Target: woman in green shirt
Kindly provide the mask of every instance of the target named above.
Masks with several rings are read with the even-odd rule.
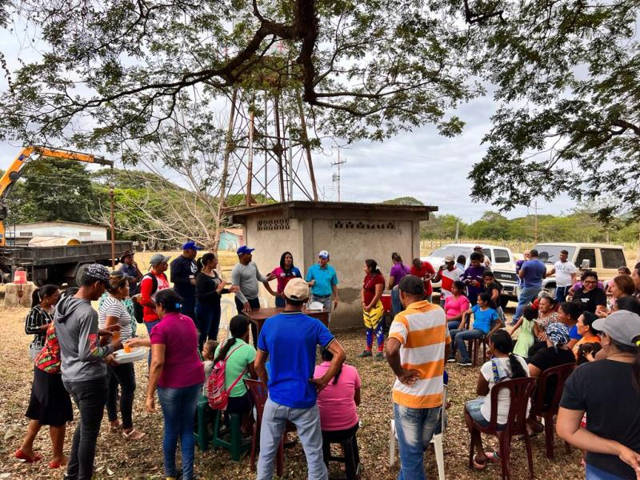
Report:
[[[232,337],[217,347],[213,364],[226,358],[225,373],[225,389],[229,389],[235,382],[235,386],[229,393],[228,404],[226,410],[228,414],[235,414],[246,415],[251,411],[252,405],[248,391],[243,381],[244,378],[257,378],[253,365],[256,355],[256,349],[249,343],[249,330],[250,320],[244,315],[236,315],[231,319],[229,329]]]

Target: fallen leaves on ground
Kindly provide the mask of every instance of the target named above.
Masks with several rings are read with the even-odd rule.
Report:
[[[62,470],[50,470],[47,465],[52,453],[48,432],[42,431],[36,439],[35,447],[44,457],[42,461],[32,464],[21,463],[12,457],[26,431],[27,419],[23,416],[28,403],[33,374],[33,368],[28,355],[29,336],[25,335],[23,323],[27,309],[1,311],[0,375],[0,479],[38,480],[62,478]],[[348,362],[357,367],[362,379],[362,401],[359,412],[362,423],[358,436],[363,480],[391,480],[397,477],[398,465],[389,466],[389,432],[392,415],[391,394],[393,376],[387,364],[372,358],[358,358],[364,343],[364,331],[337,332],[347,352]],[[120,435],[109,433],[106,412],[97,446],[95,479],[164,479],[162,465],[162,417],[160,413],[148,414],[144,410],[147,369],[146,362],[137,362],[136,367],[137,387],[134,406],[134,426],[148,435],[136,442],[126,440]],[[480,473],[467,468],[469,437],[462,414],[465,401],[474,398],[478,369],[461,367],[456,364],[446,364],[450,379],[449,388],[449,425],[444,437],[446,479],[484,480],[501,478],[499,465],[491,465]],[[532,438],[535,476],[539,479],[561,478],[565,480],[585,478],[580,463],[581,453],[573,447],[568,455],[556,436],[556,461],[549,461],[544,454],[544,434]],[[202,452],[196,449],[195,470],[200,479],[242,480],[255,478],[246,456],[240,463],[232,461],[227,451],[221,449]],[[298,444],[287,449],[283,479],[306,479],[306,463],[302,448]],[[526,479],[528,475],[524,442],[513,439],[511,466],[513,479]],[[437,468],[431,447],[424,458],[429,479],[437,478]],[[71,438],[76,425],[75,420],[66,429],[65,454],[69,453]],[[338,464],[331,464],[331,478],[344,478]],[[484,437],[486,450],[496,450],[495,439]],[[78,418],[77,409],[73,415]]]

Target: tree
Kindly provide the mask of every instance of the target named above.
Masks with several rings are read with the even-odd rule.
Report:
[[[316,128],[351,140],[362,138],[380,139],[420,124],[435,123],[445,136],[459,132],[464,124],[456,117],[445,113],[481,90],[463,74],[466,58],[460,54],[468,35],[459,25],[463,12],[448,12],[446,3],[430,9],[412,0],[367,1],[301,0],[207,0],[196,2],[181,0],[131,2],[127,0],[77,2],[27,0],[8,5],[4,17],[34,25],[45,47],[40,58],[17,69],[10,77],[10,90],[0,103],[2,136],[50,143],[65,137],[79,145],[95,147],[103,145],[110,151],[118,151],[123,141],[134,139],[145,141],[155,136],[185,98],[196,99],[228,95],[235,87],[247,92],[288,93],[293,97],[300,96]]]
[[[424,203],[411,196],[405,197],[399,197],[392,199],[387,200],[382,202],[384,204],[396,205],[417,206],[424,206]]]
[[[484,55],[478,56],[485,79],[495,86],[494,96],[499,107],[492,119],[493,127],[483,140],[489,147],[482,161],[475,165],[468,177],[474,181],[473,197],[480,201],[492,200],[492,204],[507,211],[517,205],[530,205],[536,196],[550,200],[560,193],[566,192],[578,201],[593,199],[605,193],[615,200],[598,208],[601,218],[610,219],[613,214],[627,212],[640,218],[640,90],[640,51],[637,34],[638,1],[596,2],[579,0],[512,2],[498,0],[471,5],[480,19],[474,34],[483,38]]]
[[[9,223],[19,223],[53,221],[70,221],[84,223],[89,223],[91,218],[91,211],[98,206],[98,195],[91,182],[91,176],[85,165],[77,162],[66,160],[42,158],[27,164],[22,178],[15,186],[8,197]]]
[[[420,222],[420,234],[421,238],[431,239],[456,238],[456,231],[459,237],[466,235],[466,224],[458,217],[454,215],[448,214],[441,215],[431,214],[428,221]]]

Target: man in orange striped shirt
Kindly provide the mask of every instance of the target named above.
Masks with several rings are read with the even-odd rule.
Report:
[[[401,464],[398,480],[425,480],[423,460],[424,451],[440,423],[443,395],[443,377],[445,361],[451,341],[447,326],[445,313],[440,307],[425,300],[424,284],[420,278],[407,274],[399,283],[400,299],[405,309],[396,315],[391,325],[386,346],[387,360],[396,376],[393,392],[394,414]]]

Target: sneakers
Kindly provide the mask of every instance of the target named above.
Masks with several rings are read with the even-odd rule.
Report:
[[[455,363],[456,361],[455,357],[450,357],[447,359],[447,363]]]
[[[359,353],[358,357],[363,358],[368,357],[372,357],[372,352],[369,350],[364,350],[360,355]]]
[[[462,361],[457,364],[460,366],[464,366],[466,367],[471,366],[473,365],[471,361],[467,360],[468,361]]]
[[[384,360],[384,356],[383,352],[377,352],[375,358],[377,361],[381,361]]]

